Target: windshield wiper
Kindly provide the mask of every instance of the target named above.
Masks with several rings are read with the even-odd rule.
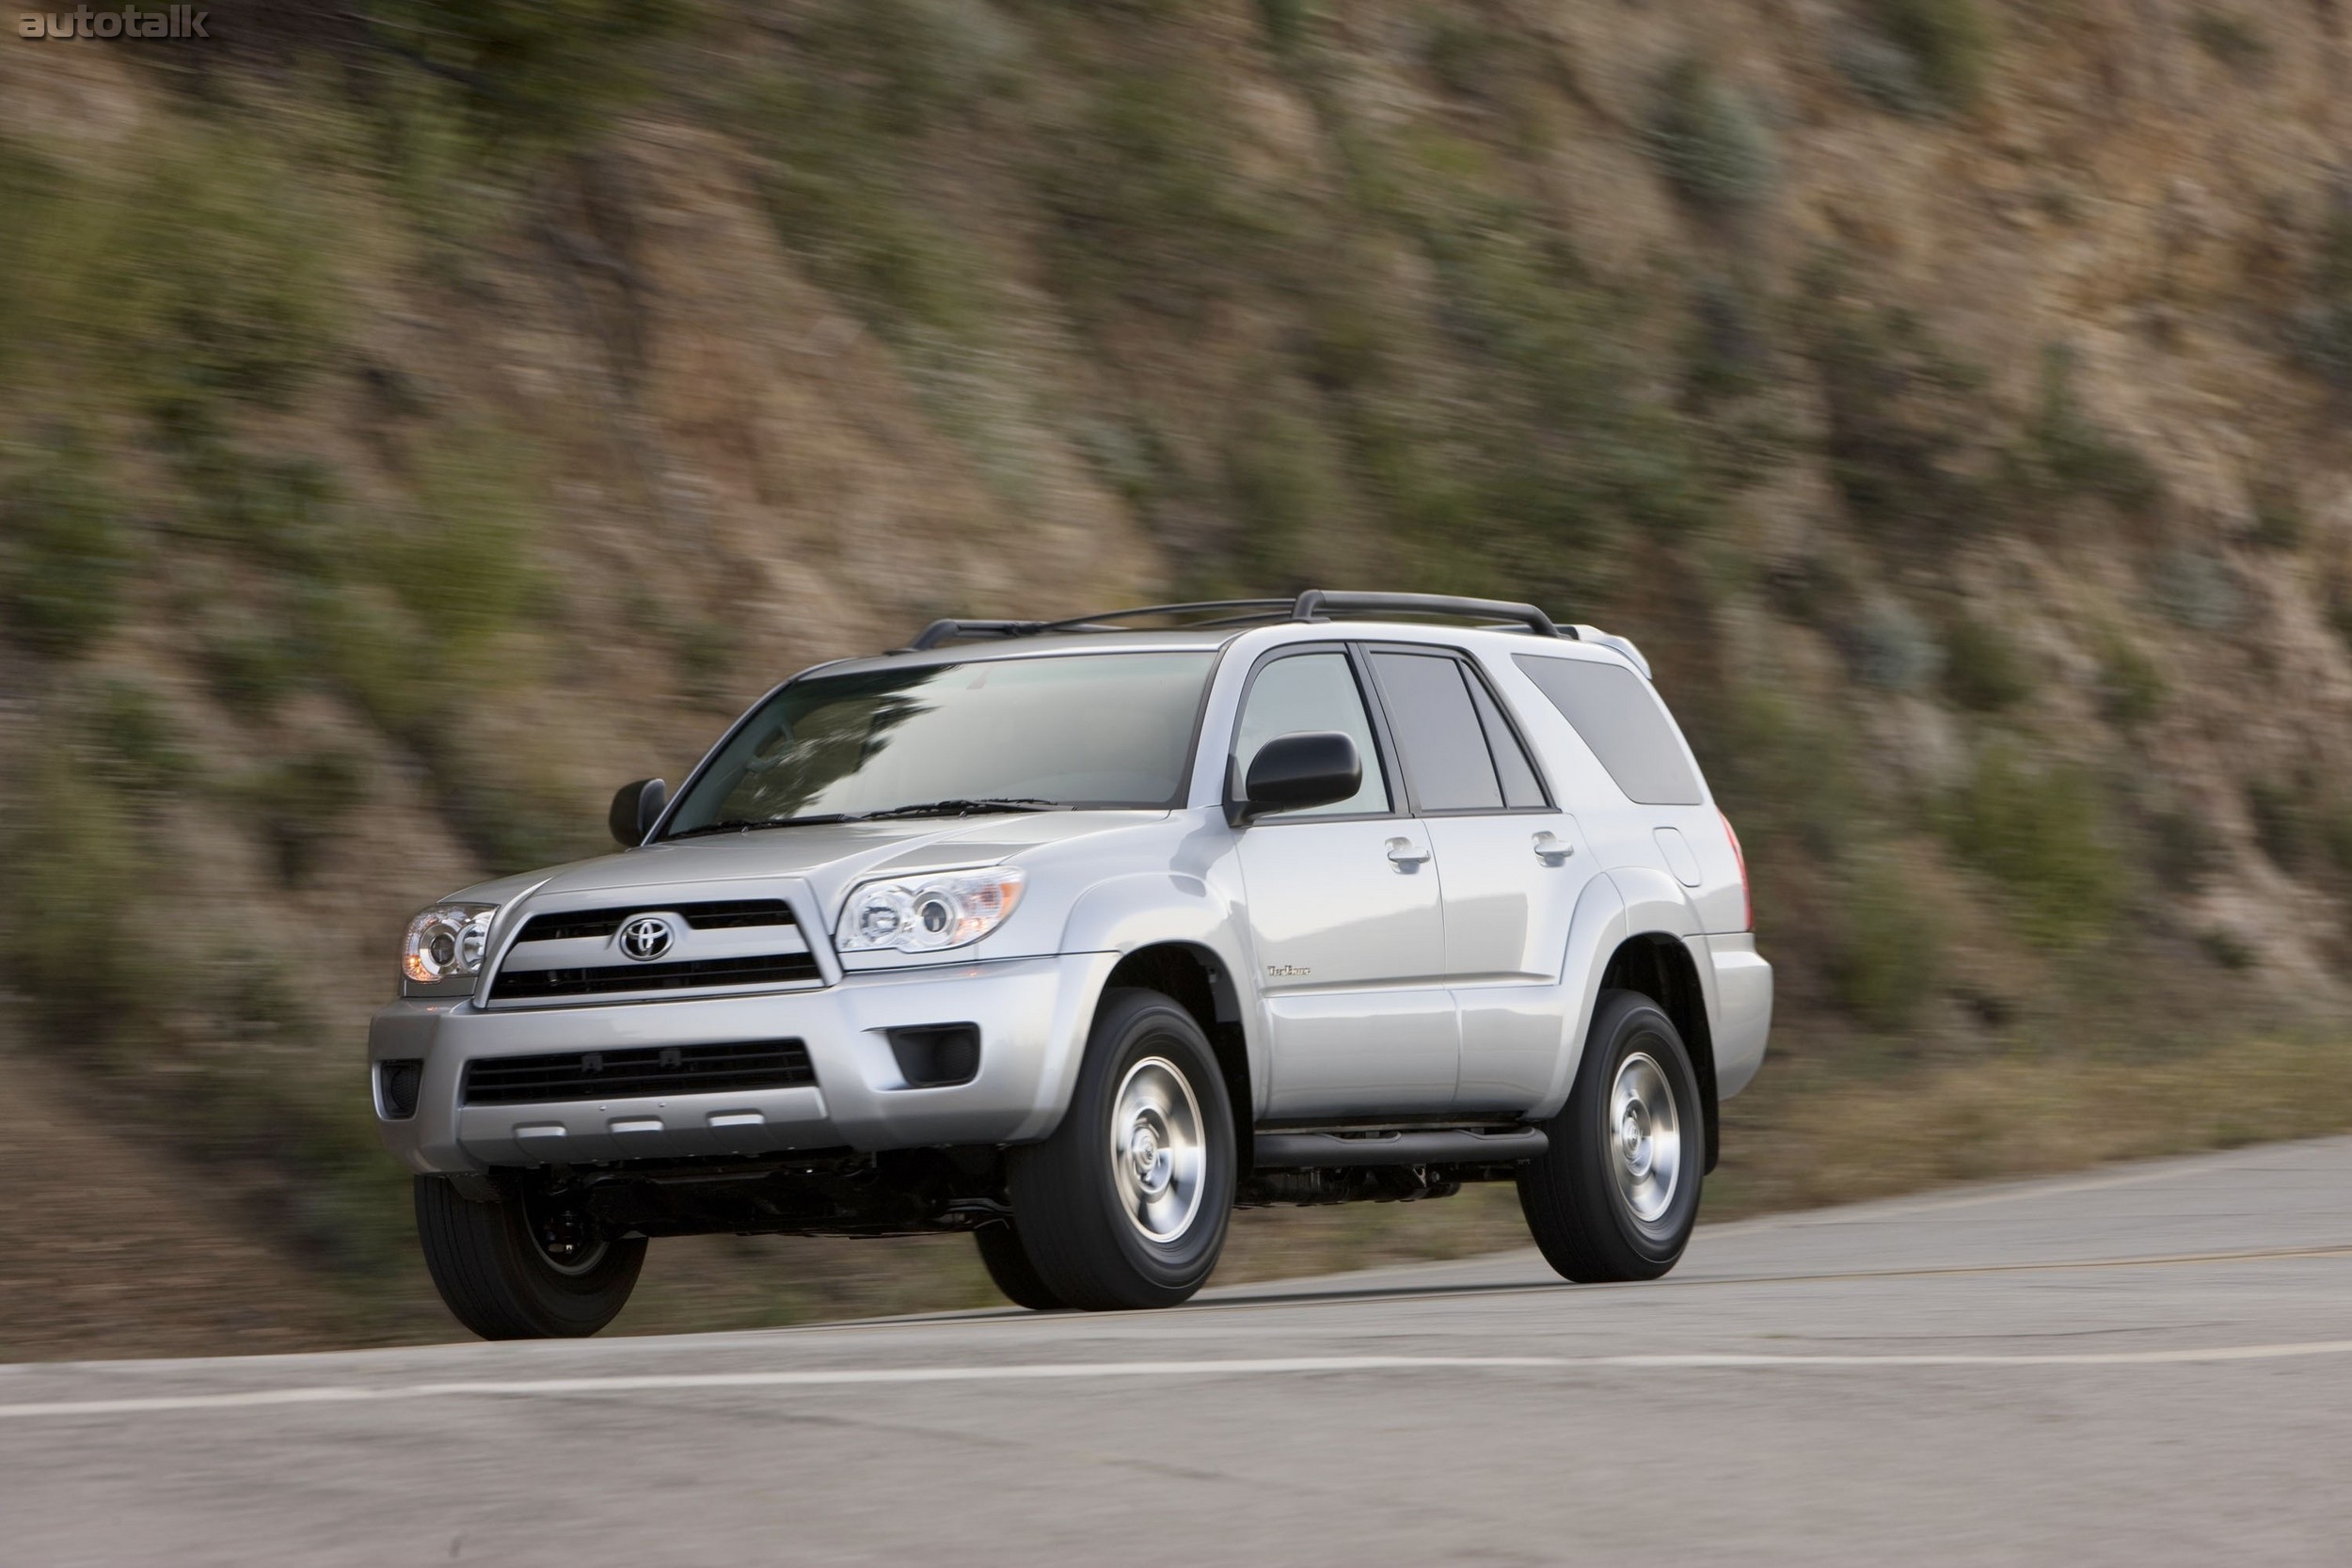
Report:
[[[1035,812],[1063,809],[1061,803],[1034,798],[987,798],[983,799],[952,799],[922,804],[914,804],[861,814],[861,819],[873,820],[927,816],[957,816],[1003,812]]]
[[[663,841],[668,842],[712,834],[800,825],[834,824],[864,819],[856,814],[832,813],[803,816],[788,816],[756,819],[726,819],[663,835]]]

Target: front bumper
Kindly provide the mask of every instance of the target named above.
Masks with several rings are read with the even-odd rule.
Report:
[[[1118,955],[1099,953],[853,974],[818,990],[593,1006],[485,1009],[470,1000],[404,999],[380,1011],[370,1029],[370,1062],[421,1060],[423,1074],[415,1115],[395,1120],[377,1102],[378,1128],[393,1155],[419,1174],[478,1172],[490,1167],[586,1164],[847,1147],[858,1150],[1031,1141],[1050,1133],[1073,1083],[1094,1004]],[[462,1104],[465,1066],[477,1058],[771,1040],[788,1037],[804,1042],[816,1078],[815,1085],[548,1103]],[[961,1085],[916,1088],[906,1085],[884,1032],[895,1027],[977,1023],[981,1037],[978,1074]]]

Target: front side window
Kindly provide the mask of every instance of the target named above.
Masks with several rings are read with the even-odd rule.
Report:
[[[1104,808],[1168,808],[1181,803],[1192,733],[1215,654],[1184,652],[1078,655],[992,659],[817,677],[787,685],[750,719],[682,799],[664,834],[810,818],[852,818],[960,801]]]
[[[1318,807],[1266,816],[1264,821],[1311,816],[1384,814],[1391,809],[1391,797],[1361,694],[1346,655],[1335,650],[1286,656],[1262,666],[1250,687],[1235,740],[1236,780],[1246,780],[1249,764],[1265,743],[1280,736],[1302,732],[1338,731],[1354,740],[1362,767],[1362,784],[1354,798]]]

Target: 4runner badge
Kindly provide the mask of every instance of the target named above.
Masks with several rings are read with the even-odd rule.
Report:
[[[643,962],[658,958],[670,949],[675,935],[670,922],[660,916],[647,915],[633,918],[625,923],[618,933],[618,943],[625,956]]]

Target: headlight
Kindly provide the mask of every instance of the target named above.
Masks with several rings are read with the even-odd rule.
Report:
[[[1025,874],[1010,866],[869,882],[854,891],[845,906],[836,933],[836,947],[844,952],[895,949],[907,952],[932,952],[969,944],[993,931],[1018,906]]]
[[[420,986],[469,980],[477,975],[485,952],[488,926],[499,906],[479,904],[447,904],[420,912],[409,924],[404,943],[402,966],[405,979]]]

